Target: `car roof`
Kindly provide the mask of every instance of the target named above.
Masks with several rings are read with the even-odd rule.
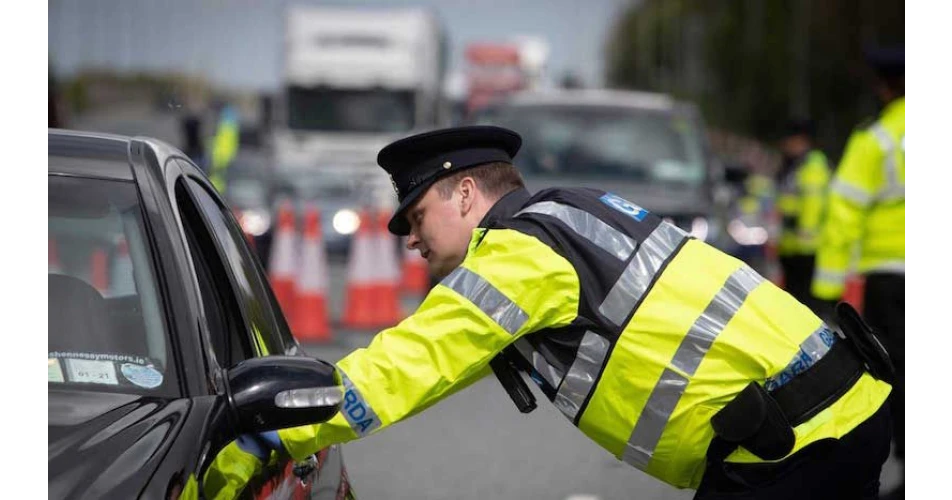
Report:
[[[185,159],[185,155],[172,146],[154,138],[138,136],[134,137],[107,133],[60,129],[48,129],[48,154],[50,158],[48,165],[48,173],[110,178],[108,179],[134,180],[130,156],[130,148],[133,142],[143,142],[161,159],[158,163],[164,171],[165,158],[176,156]],[[194,168],[187,162],[180,162],[179,166],[190,170]]]
[[[587,89],[569,90],[560,89],[556,90],[528,91],[513,94],[499,105],[530,106],[563,106],[624,107],[662,111],[672,111],[682,104],[666,94],[636,91],[632,91],[597,89]]]

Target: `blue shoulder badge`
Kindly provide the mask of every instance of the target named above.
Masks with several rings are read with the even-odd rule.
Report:
[[[641,207],[611,193],[606,193],[599,199],[604,203],[610,207],[631,217],[639,222],[643,221],[649,212]]]

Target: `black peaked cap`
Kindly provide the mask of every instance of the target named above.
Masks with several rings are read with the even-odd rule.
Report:
[[[404,213],[435,181],[464,169],[488,163],[499,162],[511,163],[522,143],[522,139],[516,132],[496,126],[466,126],[430,131],[398,140],[384,147],[377,156],[377,162],[390,176],[400,204],[388,224],[389,231],[396,235],[404,236],[409,234],[410,228]]]

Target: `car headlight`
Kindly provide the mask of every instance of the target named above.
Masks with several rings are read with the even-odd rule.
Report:
[[[739,219],[733,219],[728,226],[728,232],[737,243],[743,245],[762,245],[766,243],[768,239],[768,232],[765,228],[758,226],[747,226],[744,222]]]
[[[238,211],[238,218],[243,231],[253,236],[260,236],[266,232],[271,226],[271,217],[269,213],[260,209],[247,209]]]
[[[352,210],[348,209],[341,209],[335,213],[332,219],[332,225],[335,231],[343,235],[350,235],[357,231],[360,225],[360,219],[358,214]]]

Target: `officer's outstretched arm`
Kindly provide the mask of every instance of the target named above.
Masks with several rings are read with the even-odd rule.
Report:
[[[578,315],[579,281],[573,266],[549,247],[535,238],[513,230],[490,230],[482,238],[483,229],[476,229],[464,262],[431,291],[416,312],[396,326],[380,332],[367,348],[356,350],[338,363],[345,385],[345,399],[340,413],[327,423],[278,431],[284,446],[294,458],[301,459],[327,446],[365,436],[419,412],[490,373],[488,363],[499,352],[522,335],[541,329],[569,325]]]
[[[842,159],[830,187],[828,213],[823,225],[815,272],[811,289],[814,296],[828,300],[839,299],[844,292],[846,276],[851,263],[852,254],[862,235],[867,210],[882,183],[881,165],[883,156],[876,141],[868,131],[862,130],[854,133],[849,140]]]

